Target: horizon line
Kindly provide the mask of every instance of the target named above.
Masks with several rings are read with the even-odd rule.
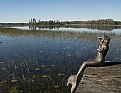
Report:
[[[39,20],[41,21],[51,21],[49,20],[53,21],[57,21],[57,20],[61,22],[63,22],[70,21],[68,22],[75,21],[94,21],[101,20],[112,19],[114,21],[121,21],[121,20],[115,20],[111,18],[107,18],[97,19],[85,20],[60,20],[56,19],[52,20],[53,19],[46,20],[40,20],[40,19],[38,20],[35,18],[37,20],[38,22]],[[28,22],[0,22],[1,23],[29,23],[29,20],[28,21]],[[34,17],[33,18],[29,18],[32,19],[34,18]]]

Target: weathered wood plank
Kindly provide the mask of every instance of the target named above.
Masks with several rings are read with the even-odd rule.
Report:
[[[102,67],[89,67],[85,70],[84,75],[82,79],[77,88],[75,93],[121,93],[121,64],[119,64],[115,65]]]

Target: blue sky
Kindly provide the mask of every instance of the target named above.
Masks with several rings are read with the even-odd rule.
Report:
[[[121,20],[121,0],[0,0],[0,22],[28,22],[28,20],[32,18],[36,18],[38,20],[58,20],[62,21],[67,20],[67,21],[74,20],[92,20],[101,19],[112,18],[115,20]]]

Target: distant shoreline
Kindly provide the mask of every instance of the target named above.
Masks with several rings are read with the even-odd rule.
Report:
[[[31,18],[27,24],[27,22],[25,23],[0,23],[0,27],[13,27],[18,26],[18,27],[22,26],[20,27],[24,26],[28,26],[32,29],[36,29],[37,27],[40,28],[48,28],[50,29],[63,27],[66,28],[86,28],[90,29],[105,30],[110,31],[114,29],[121,29],[121,21],[115,21],[112,19],[101,19],[97,20],[81,21],[63,21],[55,20],[57,21],[53,20],[55,21],[51,20],[47,21],[36,20],[35,18]]]
[[[77,25],[82,26],[121,26],[121,25],[117,25],[105,24],[66,24],[68,25],[72,25],[70,26],[74,25],[79,26]]]
[[[0,28],[9,27],[21,27],[28,26],[32,29],[35,30],[37,28],[47,28],[51,29],[58,28],[82,28],[93,29],[102,30],[111,31],[115,29],[121,29],[121,25],[117,25],[105,24],[65,24],[61,25],[57,24],[53,25],[46,25],[48,24],[44,25],[36,24],[22,23],[0,23]]]
[[[71,24],[57,25],[41,25],[35,24],[21,23],[0,23],[0,26],[121,26],[121,25],[117,25],[107,24]]]

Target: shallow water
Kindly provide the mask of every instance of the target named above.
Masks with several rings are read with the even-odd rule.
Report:
[[[121,61],[121,29],[116,29],[112,31],[104,31],[93,30],[82,28],[78,29],[74,28],[70,30],[70,29],[66,28],[66,30],[60,29],[62,30],[32,30],[20,29],[20,26],[19,29],[13,28],[0,28],[0,42],[1,40],[0,47],[0,88],[1,86],[0,92],[11,92],[16,91],[16,92],[43,93],[68,93],[68,90],[66,86],[66,81],[68,77],[72,74],[76,74],[77,71],[80,65],[86,60],[94,58],[96,55],[96,50],[98,47],[99,43],[97,37],[106,34],[110,36],[111,37],[110,48],[110,49],[106,57],[106,60],[117,61]]]

